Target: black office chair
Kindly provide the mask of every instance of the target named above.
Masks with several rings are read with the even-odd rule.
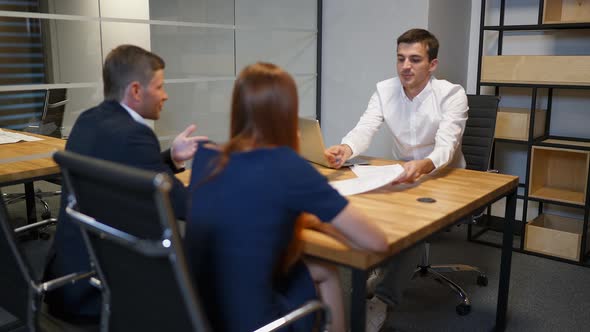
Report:
[[[33,270],[24,256],[18,243],[15,238],[16,234],[35,228],[42,227],[49,221],[42,221],[14,230],[9,222],[9,218],[4,202],[0,199],[0,306],[19,320],[10,326],[0,327],[0,331],[6,328],[15,328],[19,326],[25,326],[27,331],[47,330],[39,326],[56,326],[56,330],[64,331],[74,326],[58,320],[41,311],[41,296],[46,292],[69,283],[75,282],[93,276],[93,272],[73,274],[49,281],[42,281],[34,275]]]
[[[496,119],[499,100],[498,96],[476,95],[468,95],[468,117],[462,141],[462,149],[466,162],[466,168],[479,171],[489,171],[489,167],[493,145]],[[451,288],[453,292],[457,294],[461,301],[456,307],[457,314],[462,315],[467,315],[471,309],[471,303],[465,291],[456,283],[441,273],[449,272],[464,271],[476,272],[478,276],[476,280],[477,284],[481,286],[487,286],[488,279],[485,273],[473,266],[461,264],[437,265],[430,265],[429,259],[430,253],[430,243],[426,242],[422,261],[418,266],[413,276],[427,276],[435,279],[445,284]],[[473,223],[483,214],[483,209],[465,221]]]
[[[44,90],[43,106],[40,118],[32,119],[28,126],[23,129],[23,131],[63,139],[63,121],[65,110],[65,105],[70,101],[67,98],[67,89],[63,88],[51,89]],[[43,211],[41,215],[41,219],[51,219],[51,214],[50,208],[45,198],[55,196],[61,196],[61,190],[57,190],[45,192],[38,190],[35,193],[35,197],[43,206]],[[26,199],[25,193],[6,193],[2,195],[7,205]],[[45,180],[51,183],[61,185],[61,179],[58,177]]]
[[[45,90],[45,95],[43,107],[40,119],[38,122],[31,123],[25,130],[26,131],[47,136],[59,138],[63,138],[63,122],[65,111],[65,105],[70,101],[67,98],[67,89],[63,88],[56,89],[51,89]]]
[[[61,168],[64,182],[69,194],[66,212],[80,228],[91,257],[91,263],[97,271],[101,284],[103,299],[101,326],[102,331],[206,331],[210,330],[185,260],[183,246],[169,200],[169,192],[172,185],[167,174],[147,171],[64,151],[55,153],[54,158]],[[312,312],[322,311],[329,324],[329,312],[324,304],[318,301],[312,301],[288,315],[263,327],[259,331],[275,331]]]

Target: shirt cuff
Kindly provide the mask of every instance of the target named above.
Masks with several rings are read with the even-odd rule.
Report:
[[[351,148],[352,154],[349,159],[351,159],[357,156],[359,155],[357,154],[359,153],[355,152],[359,150],[354,146],[354,144],[348,140],[344,139],[341,142],[341,144],[345,144],[349,146]]]
[[[170,151],[170,156],[171,160],[175,167],[176,167],[177,171],[181,171],[185,169],[186,164],[183,160],[183,162],[178,162],[174,160],[173,155],[173,149],[171,146]]]
[[[435,167],[434,171],[446,165],[449,161],[445,161],[442,159],[444,159],[442,155],[435,150],[426,157],[426,159],[430,159],[433,163]]]

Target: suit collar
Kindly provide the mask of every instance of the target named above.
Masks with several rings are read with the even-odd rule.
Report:
[[[138,123],[142,124],[150,128],[150,127],[145,120],[137,113],[135,114],[142,119],[138,121],[135,118],[122,104],[115,100],[105,100],[100,104],[99,108],[102,109],[117,113],[129,118],[135,122]]]
[[[148,125],[145,119],[139,114],[134,110],[129,107],[130,106],[123,104],[125,103],[119,103],[127,112],[135,121],[141,124],[148,126]]]

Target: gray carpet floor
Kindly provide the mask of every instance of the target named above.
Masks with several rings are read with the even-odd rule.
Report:
[[[469,295],[472,303],[471,313],[466,316],[460,316],[455,313],[455,306],[459,302],[447,287],[429,278],[418,278],[412,281],[404,294],[404,299],[388,319],[386,325],[397,331],[492,331],[495,319],[496,300],[499,275],[500,249],[466,241],[466,227],[453,227],[450,232],[444,232],[431,239],[431,264],[457,263],[475,265],[487,273],[490,282],[487,287],[477,286],[476,281],[477,275],[472,273],[452,273],[448,275],[463,287]],[[515,252],[513,256],[507,327],[506,331],[586,331],[590,329],[590,315],[587,308],[590,307],[590,268],[565,263]],[[41,272],[47,250],[52,239],[27,241],[24,244],[27,255],[37,272]],[[9,207],[13,224],[17,226],[24,223],[24,203],[17,203]],[[9,314],[0,308],[0,329],[13,320]],[[55,215],[58,205],[58,197],[48,199]],[[343,270],[343,280],[346,289],[350,283],[350,274]]]
[[[475,273],[463,272],[447,274],[455,281],[459,283],[469,295],[472,305],[471,313],[465,316],[460,316],[455,313],[455,305],[460,302],[448,288],[429,278],[418,278],[412,281],[409,288],[405,291],[404,300],[388,319],[387,325],[394,327],[401,331],[490,331],[494,325],[499,273],[500,249],[466,241],[465,227],[458,227],[449,232],[440,234],[431,241],[431,264],[459,263],[477,266],[487,274],[489,282],[487,287],[477,286]],[[513,254],[507,323],[507,331],[587,331],[590,323],[590,316],[587,309],[590,304],[590,269],[588,268],[515,252]]]

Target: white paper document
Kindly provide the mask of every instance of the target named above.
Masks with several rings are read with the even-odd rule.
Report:
[[[4,144],[13,143],[24,141],[34,141],[43,140],[40,138],[36,137],[22,134],[18,133],[10,132],[0,129],[0,144]]]
[[[350,168],[357,176],[357,178],[330,182],[330,185],[338,191],[341,195],[345,196],[357,194],[365,192],[379,188],[391,183],[400,177],[404,172],[402,165],[396,164],[397,165],[377,166],[368,166],[356,165]]]

